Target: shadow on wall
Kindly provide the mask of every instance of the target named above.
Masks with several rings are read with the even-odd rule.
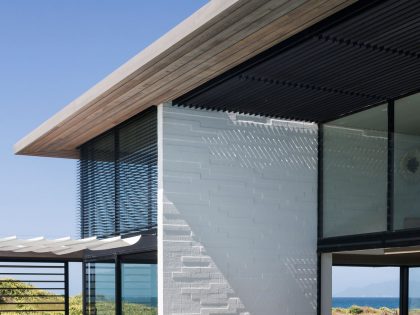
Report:
[[[316,200],[317,164],[317,129],[315,125],[274,120],[249,116],[165,106],[163,116],[163,136],[164,234],[164,314],[279,314],[316,314],[316,270],[317,204]]]

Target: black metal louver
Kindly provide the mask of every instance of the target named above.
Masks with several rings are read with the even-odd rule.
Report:
[[[156,107],[152,107],[135,117],[81,146],[80,151],[81,156],[79,164],[80,202],[80,217],[81,237],[95,236],[102,237],[143,231],[155,228],[157,219],[157,118]]]
[[[359,1],[334,15],[245,62],[173,101],[175,105],[230,111],[317,122],[326,122],[365,108],[418,91],[420,86],[420,47],[419,43],[420,23],[420,2],[415,0],[372,0]]]

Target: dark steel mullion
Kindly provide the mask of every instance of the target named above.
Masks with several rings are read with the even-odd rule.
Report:
[[[367,249],[380,248],[388,248],[412,246],[420,245],[420,229],[413,229],[411,230],[386,232],[380,232],[360,234],[338,237],[334,237],[324,238],[318,241],[318,251],[325,253],[340,251],[346,251]]]
[[[388,154],[387,161],[388,166],[387,169],[387,231],[389,232],[393,231],[394,204],[394,120],[394,101],[390,100],[388,103],[388,146],[387,150]]]
[[[122,313],[122,279],[121,275],[122,271],[121,266],[121,261],[119,257],[115,255],[115,305],[116,315],[121,315]]]
[[[69,264],[68,262],[64,262],[65,275],[64,276],[64,288],[65,286],[64,293],[64,301],[65,311],[65,315],[69,315],[69,293]]]
[[[87,314],[87,310],[86,305],[88,292],[87,279],[86,275],[87,271],[86,266],[87,266],[86,262],[83,261],[82,264],[82,314]]]
[[[90,281],[89,296],[92,297],[94,298],[89,300],[89,313],[92,312],[96,311],[96,268],[94,263],[90,263],[89,266],[90,277]]]
[[[317,195],[317,236],[318,240],[323,238],[323,233],[323,124],[318,124],[318,161]],[[317,255],[317,315],[321,315],[321,300],[322,290],[321,277],[322,277],[321,270],[321,255],[319,252]]]
[[[318,238],[320,240],[323,236],[323,124],[318,124],[318,170],[317,193],[317,206],[318,218],[317,222],[318,226],[317,230]]]
[[[400,315],[408,315],[409,294],[409,267],[405,266],[401,266],[403,267],[400,267],[400,296],[399,300],[400,306]]]

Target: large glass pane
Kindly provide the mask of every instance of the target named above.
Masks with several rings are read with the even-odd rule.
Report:
[[[409,315],[420,315],[420,268],[410,268],[409,273],[409,307],[408,305],[409,311]]]
[[[394,229],[407,229],[420,227],[420,94],[416,94],[399,100],[395,102],[395,111],[394,158]]]
[[[88,263],[86,267],[87,295],[87,313],[90,315],[115,315],[115,263]]]
[[[136,232],[140,232],[156,228],[157,224],[157,112],[156,107],[152,107],[108,132],[82,145],[80,150],[81,158],[79,165],[80,189],[80,222],[82,238],[93,236],[103,237]]]
[[[398,267],[333,267],[332,272],[332,315],[358,314],[373,315],[399,315],[400,276],[399,275],[400,271]]]
[[[115,164],[115,146],[114,148],[115,138],[113,132],[109,132],[82,146],[81,151],[81,159],[79,164],[80,174],[80,209],[81,234],[82,238],[87,237],[113,235],[115,232]]]
[[[122,313],[125,315],[157,315],[157,264],[146,264],[124,263],[122,265]]]
[[[157,119],[156,108],[153,107],[137,118],[126,123],[119,128],[119,157],[117,165],[118,174],[117,172],[118,202],[117,209],[119,213],[120,229],[120,233],[148,230],[157,226]]]
[[[387,105],[381,105],[374,108],[351,115],[342,118],[323,125],[323,237],[329,237],[386,231],[387,207],[387,126]]]

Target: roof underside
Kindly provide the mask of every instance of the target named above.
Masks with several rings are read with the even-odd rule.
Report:
[[[172,30],[62,110],[16,144],[15,149],[16,154],[78,158],[77,148],[84,143],[151,106],[173,100],[254,56],[279,43],[351,4],[357,0],[320,0],[314,1],[298,0],[213,0]]]
[[[420,2],[413,0],[390,0],[386,1],[366,1],[355,4],[300,35],[278,45],[219,77],[175,100],[175,104],[202,108],[249,113],[306,121],[325,122],[402,95],[420,90]]]

